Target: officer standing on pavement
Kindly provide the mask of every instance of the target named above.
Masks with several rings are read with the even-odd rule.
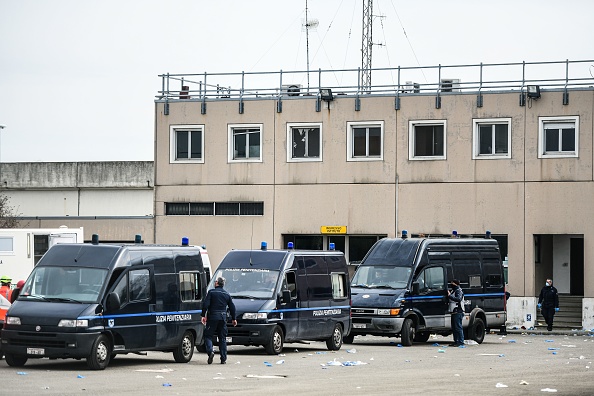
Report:
[[[537,307],[541,309],[541,312],[546,322],[548,331],[552,331],[553,324],[553,320],[555,313],[559,311],[559,303],[558,292],[556,288],[552,284],[552,280],[547,278],[545,286],[542,289],[540,293]]]
[[[225,364],[227,359],[227,346],[226,341],[227,333],[227,308],[229,308],[233,326],[237,326],[236,315],[236,310],[232,298],[228,292],[223,289],[225,282],[225,278],[219,276],[215,282],[215,288],[208,292],[203,305],[202,322],[206,327],[204,333],[205,344],[208,357],[208,364],[212,364],[214,356],[212,337],[216,332],[219,342],[219,348],[221,364]]]
[[[451,292],[448,289],[448,300],[450,304],[451,320],[451,325],[454,341],[450,346],[461,347],[459,346],[464,346],[464,335],[462,323],[464,316],[465,309],[464,308],[464,294],[460,286],[460,281],[454,278],[451,282],[452,288]]]

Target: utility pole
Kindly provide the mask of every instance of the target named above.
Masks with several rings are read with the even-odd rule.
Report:
[[[360,84],[362,92],[371,92],[371,78],[372,56],[372,48],[373,44],[372,37],[373,3],[373,0],[363,0],[362,43],[362,49],[361,47],[362,56],[361,79]]]

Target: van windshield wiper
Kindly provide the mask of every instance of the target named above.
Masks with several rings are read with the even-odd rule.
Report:
[[[389,285],[384,284],[382,285],[373,285],[374,288],[382,288],[395,289],[395,288]]]
[[[244,299],[260,299],[260,297],[257,297],[249,295],[232,295],[233,298]]]
[[[57,297],[44,297],[44,299],[48,301],[67,302],[72,302],[82,304],[82,302],[74,299],[69,298]]]
[[[30,294],[26,295],[19,295],[19,297],[24,297],[37,299],[46,301],[50,301],[49,299],[44,296],[40,295]]]
[[[369,288],[371,287],[366,284],[354,284],[350,286],[354,287]]]

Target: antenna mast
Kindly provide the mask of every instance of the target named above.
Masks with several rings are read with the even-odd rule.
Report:
[[[306,0],[305,15],[305,21],[302,26],[306,32],[306,43],[307,65],[307,91],[309,94],[310,82],[310,71],[309,50],[309,28],[316,28],[319,24],[318,20],[316,19],[309,21],[308,14],[308,0]]]
[[[361,50],[362,54],[361,82],[360,83],[362,92],[371,92],[371,78],[372,56],[372,49],[373,43],[372,38],[373,0],[363,0],[362,46]]]

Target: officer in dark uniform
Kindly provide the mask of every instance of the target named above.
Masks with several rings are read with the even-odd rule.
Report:
[[[553,285],[552,279],[547,279],[545,285],[540,292],[537,307],[541,309],[541,312],[546,322],[548,331],[552,331],[554,317],[555,313],[559,311],[559,302],[558,293],[557,289]]]
[[[214,354],[212,338],[216,331],[219,342],[219,347],[221,364],[225,364],[227,359],[227,350],[226,337],[228,333],[227,328],[227,308],[229,308],[233,326],[237,326],[235,306],[229,293],[223,289],[225,282],[225,278],[219,276],[215,282],[215,288],[208,292],[203,305],[202,322],[206,327],[204,333],[206,351],[208,355],[208,364],[212,364],[214,358]]]

